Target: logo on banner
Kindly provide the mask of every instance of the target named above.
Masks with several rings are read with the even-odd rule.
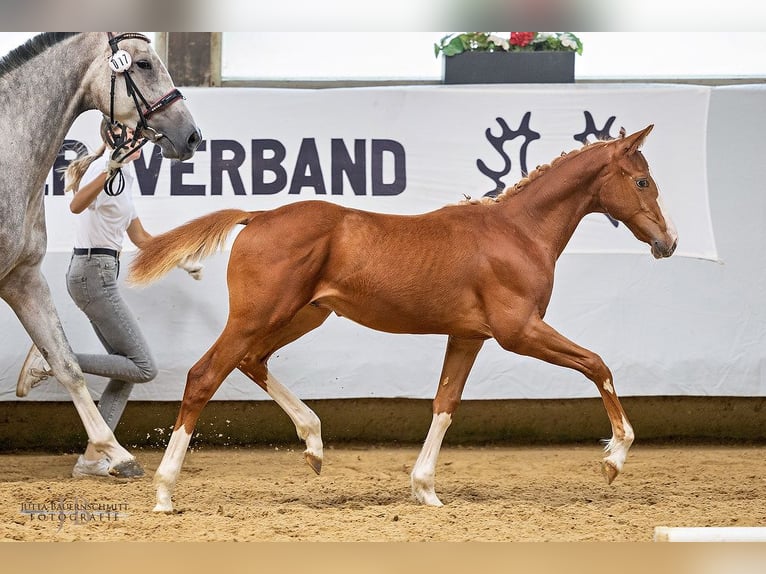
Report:
[[[493,188],[485,194],[485,197],[494,197],[508,187],[504,180],[513,170],[514,162],[505,149],[505,143],[520,138],[521,143],[518,147],[518,164],[523,178],[529,174],[527,163],[527,148],[532,142],[541,138],[541,134],[530,127],[532,112],[527,111],[524,115],[516,129],[511,129],[505,119],[501,117],[495,118],[500,128],[500,132],[497,136],[492,132],[492,128],[487,128],[485,135],[490,144],[500,156],[502,161],[502,168],[498,170],[493,170],[481,159],[477,159],[476,164],[479,171],[493,182]],[[610,116],[602,128],[598,128],[592,114],[588,111],[584,111],[585,129],[572,137],[584,145],[589,141],[614,139],[610,132],[616,116]],[[606,215],[610,222],[616,227],[620,224],[610,216]]]
[[[480,159],[476,161],[479,171],[494,182],[494,187],[485,195],[494,196],[501,192],[507,187],[502,178],[506,177],[513,168],[513,161],[504,149],[504,144],[517,138],[522,138],[523,142],[519,148],[519,160],[522,176],[526,176],[529,172],[527,166],[527,148],[532,141],[540,139],[541,135],[529,127],[531,112],[527,112],[523,117],[517,129],[511,129],[503,118],[496,119],[502,131],[497,136],[492,133],[492,129],[488,128],[485,133],[488,141],[501,157],[503,162],[503,168],[497,171],[490,169],[484,161]]]
[[[606,122],[602,128],[597,128],[593,116],[588,110],[584,112],[586,126],[582,133],[575,134],[574,139],[584,145],[589,141],[589,136],[593,136],[593,139],[598,140],[609,140],[614,139],[610,132],[612,126],[617,116],[611,116]]]

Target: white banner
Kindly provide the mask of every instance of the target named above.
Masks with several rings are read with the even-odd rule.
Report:
[[[614,371],[616,390],[623,395],[706,394],[762,394],[758,379],[736,376],[737,387],[707,389],[705,369],[718,368],[728,374],[727,358],[718,357],[720,335],[705,340],[708,330],[691,326],[690,317],[698,303],[713,313],[722,298],[731,305],[749,301],[745,296],[705,296],[721,272],[734,269],[703,260],[717,260],[707,196],[707,143],[709,88],[696,86],[589,85],[531,86],[442,86],[323,90],[183,89],[204,137],[204,145],[188,163],[170,163],[148,144],[136,166],[139,179],[136,201],[144,226],[157,234],[199,215],[230,206],[257,211],[304,199],[322,199],[373,211],[400,213],[424,212],[515,183],[522,174],[599,135],[617,136],[621,125],[630,133],[655,124],[643,150],[680,234],[675,257],[658,262],[622,225],[616,228],[602,215],[591,215],[582,223],[558,265],[554,295],[546,318],[558,331],[600,354]],[[320,328],[279,351],[270,360],[271,371],[303,399],[373,397],[431,398],[435,391],[446,340],[444,336],[391,335],[370,330],[333,316]],[[145,289],[124,289],[161,367],[156,381],[133,388],[134,400],[180,400],[187,371],[216,339],[226,321],[228,302],[225,275],[228,252],[207,259],[204,279],[198,283],[179,270]],[[597,388],[579,373],[508,353],[491,341],[484,346],[469,379],[464,399],[598,397]],[[43,266],[65,329],[76,353],[101,352],[101,347],[87,320],[67,296],[64,277],[74,239],[74,220],[60,182],[50,175],[46,200],[50,249]],[[0,400],[15,400],[16,378],[30,340],[7,305],[0,312]],[[86,146],[97,147],[99,114],[90,111],[75,122],[59,160],[61,167]],[[216,393],[214,399],[263,400],[268,395],[236,370]],[[38,386],[26,400],[68,400],[59,384]],[[97,399],[105,381],[88,375],[89,386]],[[729,315],[722,315],[712,334],[728,329]],[[754,202],[759,196],[741,186],[735,190]],[[755,205],[743,208],[746,217],[763,212]],[[724,240],[741,227],[739,223],[725,228]],[[730,139],[711,141],[727,150]],[[123,257],[124,269],[130,262],[130,252]],[[725,105],[727,115],[737,106]]]
[[[148,144],[136,165],[139,181],[137,208],[147,229],[158,232],[219,208],[268,209],[299,200],[321,199],[372,211],[407,214],[428,211],[462,200],[466,195],[476,198],[515,183],[526,172],[594,139],[617,136],[621,126],[631,133],[652,124],[656,126],[644,145],[644,152],[680,236],[677,255],[711,259],[717,258],[708,205],[706,175],[706,127],[710,88],[694,86],[549,86],[457,86],[308,90],[238,89],[184,89],[187,102],[203,132],[204,144],[191,160],[177,164],[161,158],[158,148]],[[586,217],[567,248],[568,253],[649,253],[622,224],[616,227],[601,214]],[[73,231],[62,183],[49,176],[46,205],[49,225],[49,251],[67,251],[72,248]],[[58,164],[59,168],[85,149],[98,146],[98,112],[84,115],[71,130]]]

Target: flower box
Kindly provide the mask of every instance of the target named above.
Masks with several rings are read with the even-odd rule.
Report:
[[[574,63],[575,51],[519,51],[515,52],[497,51],[491,52],[468,51],[444,57],[443,84],[531,83],[574,83]]]

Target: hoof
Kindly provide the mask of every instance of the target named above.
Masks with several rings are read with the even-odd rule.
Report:
[[[322,459],[311,453],[307,451],[304,453],[306,461],[308,464],[314,471],[318,476],[321,472],[322,464]]]
[[[436,495],[432,478],[416,478],[416,475],[411,475],[411,491],[414,499],[421,504],[433,507],[442,507],[443,504]]]
[[[611,484],[616,477],[619,473],[619,471],[615,465],[611,461],[605,460],[601,463],[602,472],[607,482],[607,484]]]
[[[152,511],[156,513],[163,513],[168,515],[173,514],[174,514],[174,510],[171,504],[168,508],[168,506],[164,505],[158,503],[153,509]]]
[[[109,469],[109,474],[116,478],[139,478],[144,476],[144,471],[140,464],[134,459],[117,464]]]
[[[438,508],[444,506],[443,504],[433,491],[429,492],[425,491],[417,491],[413,490],[413,498],[419,503],[426,506],[434,507]]]

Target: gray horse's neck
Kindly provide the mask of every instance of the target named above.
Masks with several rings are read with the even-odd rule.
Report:
[[[83,112],[94,107],[92,102],[86,101],[83,83],[97,55],[99,36],[92,34],[80,34],[50,46],[38,55],[0,77],[0,124],[4,141],[0,146],[0,165],[4,166],[5,174],[0,173],[0,190],[12,185],[22,189],[28,194],[39,192],[44,185],[45,180],[66,135],[76,118]],[[105,36],[102,40],[105,47],[107,42]]]

